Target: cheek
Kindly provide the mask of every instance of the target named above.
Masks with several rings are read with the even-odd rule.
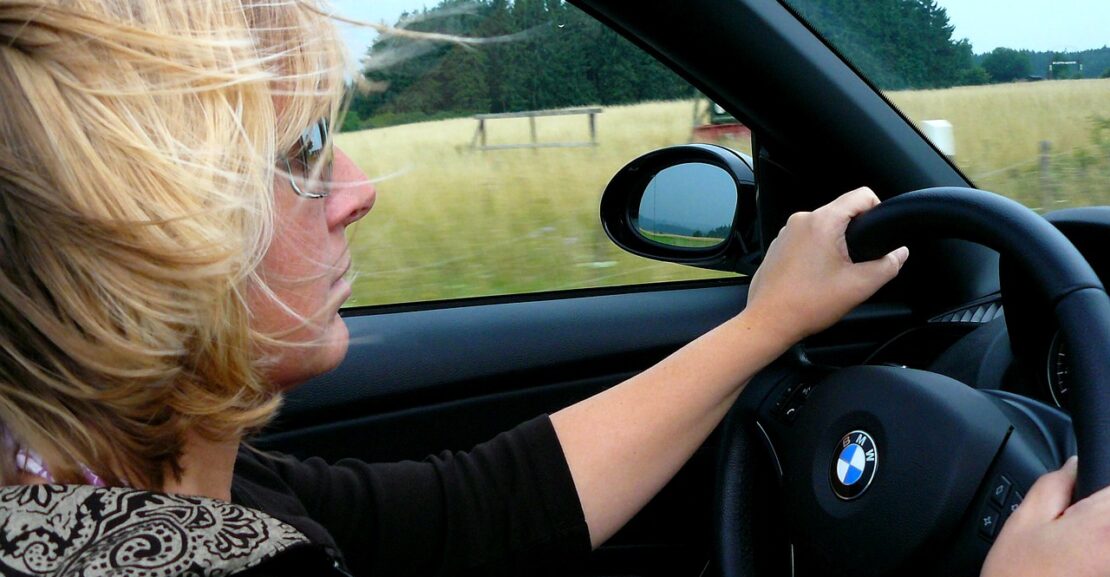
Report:
[[[327,245],[327,219],[325,203],[319,199],[305,199],[297,196],[291,189],[287,180],[281,179],[275,187],[274,225],[272,243],[263,260],[263,273],[269,273],[274,280],[303,280],[318,270],[326,255]]]
[[[286,184],[279,181],[275,183],[275,224],[272,242],[260,265],[259,274],[267,289],[254,288],[249,296],[252,313],[251,328],[265,335],[271,336],[289,345],[262,347],[261,356],[268,359],[268,377],[275,384],[284,388],[335,367],[346,348],[346,329],[333,310],[327,310],[333,265],[329,265],[327,228],[324,203],[314,199],[300,199]]]
[[[313,280],[326,275],[328,240],[326,205],[321,199],[307,199],[297,196],[292,190],[287,179],[279,178],[275,183],[274,229],[271,244],[262,262],[262,272],[268,282],[276,288],[283,287],[294,289],[313,284]]]

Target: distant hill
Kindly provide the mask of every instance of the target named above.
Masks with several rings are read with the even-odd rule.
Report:
[[[640,214],[636,225],[640,230],[650,232],[656,234],[661,234],[718,238],[722,238],[728,235],[730,231],[731,226],[722,226],[709,230],[692,228],[688,225],[662,220],[655,220],[648,216]]]
[[[689,236],[693,235],[695,231],[687,226],[681,224],[663,220],[656,220],[641,214],[636,225],[642,230],[657,234],[685,235]]]
[[[1028,55],[1033,75],[1048,78],[1049,65],[1053,60],[1074,61],[1081,63],[1083,67],[1082,74],[1084,78],[1100,78],[1106,70],[1110,69],[1110,47],[1105,46],[1101,48],[1091,49],[1075,52],[1063,52],[1019,50],[1021,52]],[[987,53],[975,55],[976,64],[981,64]]]

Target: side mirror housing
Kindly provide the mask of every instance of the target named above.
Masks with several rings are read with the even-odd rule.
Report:
[[[755,182],[750,158],[721,146],[704,144],[689,144],[664,148],[641,156],[621,169],[608,184],[601,201],[601,220],[607,235],[624,250],[648,258],[703,268],[752,274],[762,256],[755,199]]]

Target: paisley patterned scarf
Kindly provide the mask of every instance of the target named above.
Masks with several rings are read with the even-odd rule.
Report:
[[[157,493],[126,488],[76,485],[29,485],[0,487],[0,576],[98,577],[107,575],[129,577],[227,576],[248,569],[294,545],[308,544],[307,538],[296,529],[261,512],[219,500]]]

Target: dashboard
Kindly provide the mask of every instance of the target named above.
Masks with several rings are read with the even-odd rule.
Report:
[[[1029,279],[1031,272],[1018,270],[1012,263],[1003,260],[1000,265],[1001,301],[1006,311],[1006,323],[1014,357],[1014,374],[1005,382],[1016,392],[1044,400],[1064,410],[1069,410],[1071,385],[1067,342],[1060,335],[1050,303],[1035,291]],[[1105,285],[1110,281],[1110,214],[1110,207],[1086,207],[1055,212],[1046,216],[1081,252]]]

